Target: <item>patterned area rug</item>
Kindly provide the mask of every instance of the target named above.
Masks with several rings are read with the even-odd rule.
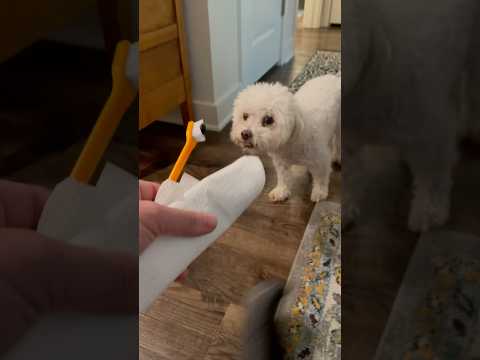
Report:
[[[323,51],[317,50],[311,58],[300,74],[290,83],[289,88],[292,92],[296,92],[305,82],[312,78],[323,75],[328,74],[339,74],[341,71],[341,54],[338,52]]]
[[[451,232],[433,232],[421,237],[406,273],[391,313],[388,323],[377,352],[375,360],[401,360],[405,359],[426,360],[441,360],[460,359],[471,360],[480,359],[480,277],[480,238],[470,235]]]
[[[286,360],[332,360],[341,359],[341,213],[339,204],[331,202],[322,202],[317,204],[313,211],[291,271],[275,316],[275,323]]]

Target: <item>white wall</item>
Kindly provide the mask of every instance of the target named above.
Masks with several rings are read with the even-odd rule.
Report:
[[[212,66],[215,70],[214,75],[215,96],[217,99],[234,90],[239,87],[240,69],[239,28],[235,25],[239,22],[239,17],[237,5],[237,0],[209,0],[210,40],[212,55]]]
[[[285,64],[293,58],[294,54],[294,50],[296,25],[297,17],[296,17],[298,6],[298,0],[285,0],[285,9],[283,18],[282,31],[282,42],[281,49],[280,64]]]
[[[210,45],[211,45],[212,66],[213,72],[213,83],[215,99],[212,105],[216,108],[217,116],[217,122],[216,126],[220,129],[224,127],[230,120],[234,100],[237,94],[242,89],[240,70],[240,50],[239,27],[237,26],[240,16],[239,11],[238,0],[209,0]]]
[[[195,96],[195,100],[203,102],[212,102],[214,99],[214,92],[213,87],[204,80],[213,78],[211,62],[210,39],[210,32],[208,6],[208,0],[184,0],[184,20],[187,46],[188,59],[190,70],[190,75],[192,79],[192,92]]]

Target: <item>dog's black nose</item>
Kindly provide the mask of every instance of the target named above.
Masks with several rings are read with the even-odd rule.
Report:
[[[252,137],[252,133],[251,130],[244,130],[241,132],[241,136],[243,140],[247,140],[251,138]]]

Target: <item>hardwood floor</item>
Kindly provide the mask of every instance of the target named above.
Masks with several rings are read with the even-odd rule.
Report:
[[[242,300],[246,292],[262,280],[273,278],[286,279],[313,207],[310,201],[310,180],[302,168],[294,168],[295,177],[294,194],[286,203],[274,204],[268,201],[267,195],[275,183],[275,177],[270,159],[262,156],[267,176],[267,182],[263,193],[223,236],[191,265],[188,277],[184,284],[174,283],[140,318],[140,358],[145,359],[179,359],[217,360],[238,358],[241,351],[241,334],[244,315]],[[179,126],[163,123],[156,123],[140,133],[139,143],[140,151],[140,175],[146,179],[161,181],[165,179],[184,141],[184,129]],[[294,60],[284,66],[274,68],[261,79],[265,81],[278,81],[287,84],[297,76],[316,49],[340,50],[340,30],[299,30],[297,34]],[[207,132],[207,141],[196,149],[189,162],[187,172],[196,177],[201,178],[227,165],[242,155],[240,150],[229,141],[229,126],[220,133]],[[333,172],[330,191],[330,200],[340,201],[340,172]]]

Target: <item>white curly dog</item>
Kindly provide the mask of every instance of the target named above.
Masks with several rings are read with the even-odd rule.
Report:
[[[457,143],[462,137],[478,138],[480,134],[480,34],[480,2],[476,0],[426,0],[407,4],[396,0],[346,1],[341,13],[349,24],[350,29],[342,56],[344,69],[349,69],[343,77],[343,134],[345,139],[343,149],[343,160],[342,227],[355,223],[361,213],[360,199],[365,197],[364,178],[360,154],[367,145],[384,146],[396,149],[412,175],[412,197],[408,222],[409,229],[415,232],[424,232],[444,224],[449,218],[454,169],[459,153]],[[414,23],[420,26],[409,26]]]
[[[248,153],[267,153],[272,159],[277,173],[277,186],[268,194],[271,201],[284,201],[291,195],[291,180],[290,165],[304,165],[312,175],[313,181],[311,200],[315,203],[328,197],[332,161],[341,164],[341,77],[336,75],[325,75],[307,81],[294,95],[282,84],[259,83],[249,86],[238,95],[234,104],[231,140]]]

